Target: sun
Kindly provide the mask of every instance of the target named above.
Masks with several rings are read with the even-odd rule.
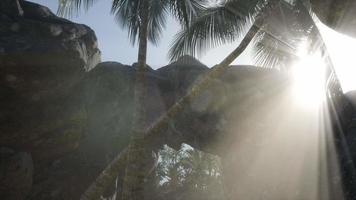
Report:
[[[297,103],[306,107],[316,107],[324,101],[325,97],[325,64],[320,54],[316,53],[309,55],[306,50],[307,42],[302,43],[298,51],[299,61],[293,65],[292,73],[294,82],[293,85],[293,92],[294,98]],[[356,39],[341,34],[327,27],[319,22],[317,24],[327,48],[328,54],[330,56],[334,69],[339,80],[344,93],[352,90],[356,90],[356,83],[355,79],[356,69],[356,56],[354,55],[356,51]]]
[[[294,64],[292,69],[293,85],[292,83],[293,88],[293,92],[294,100],[299,104],[305,107],[317,107],[323,102],[325,95],[325,66],[323,61],[317,53],[313,55],[308,55],[302,56],[300,60],[295,64]]]

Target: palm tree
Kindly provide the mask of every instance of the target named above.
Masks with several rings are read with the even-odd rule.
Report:
[[[261,8],[251,7],[254,11],[261,10],[256,16],[254,26],[252,26],[239,46],[218,65],[215,67],[195,85],[194,85],[186,95],[177,102],[154,124],[144,130],[144,135],[140,129],[134,134],[134,138],[129,147],[119,153],[116,157],[90,186],[82,196],[81,199],[99,199],[105,188],[113,182],[119,171],[126,163],[135,163],[130,161],[130,158],[137,162],[144,161],[142,155],[143,149],[139,148],[145,145],[143,143],[154,143],[158,135],[160,135],[171,119],[179,112],[196,96],[205,88],[210,84],[212,78],[219,76],[237,56],[241,54],[256,34],[262,24],[266,14],[265,9],[274,5],[277,0],[272,0],[273,3],[268,2],[266,5],[262,4]],[[114,5],[116,1],[127,4],[117,4],[114,8],[118,9],[116,13],[119,17],[122,12],[127,18],[117,18],[122,20],[125,19],[129,21],[121,24],[128,28],[131,36],[139,33],[139,46],[140,44],[139,58],[145,58],[145,54],[147,46],[147,40],[142,35],[142,28],[133,28],[140,27],[141,19],[136,17],[138,13],[133,11],[139,8],[137,2],[140,0],[126,0],[114,1]],[[200,6],[203,1],[197,0],[176,0],[171,0],[166,4],[160,4],[162,8],[166,8],[161,5],[168,5],[171,10],[176,11],[176,15],[185,26],[190,24],[189,20],[194,16],[196,8],[203,8]],[[131,173],[125,173],[134,176],[129,182],[135,184],[128,184],[139,190],[133,192],[130,188],[129,194],[135,193],[137,195],[133,198],[142,198],[142,175],[136,171]],[[82,4],[82,0],[61,0],[61,7],[71,6],[75,6],[76,10],[71,7],[66,8],[70,11],[78,11]],[[139,66],[138,79],[142,79],[143,75],[139,72],[144,70],[146,66]],[[82,5],[89,7],[95,0],[86,0]],[[137,169],[137,166],[143,166],[144,162],[134,166],[126,169]],[[139,93],[143,94],[142,90],[135,88],[135,93]],[[122,5],[126,5],[128,10],[120,9]],[[154,20],[150,20],[149,24],[153,24]],[[143,16],[149,16],[145,11]],[[141,99],[144,94],[135,99]],[[132,156],[132,151],[135,151],[134,156]],[[257,3],[257,0],[250,1]],[[128,7],[128,2],[132,3]],[[135,9],[131,9],[132,4]],[[249,13],[246,13],[242,16],[245,16]],[[75,1],[74,4],[69,2]],[[141,61],[139,64],[145,63]],[[61,12],[64,13],[71,13],[69,12]],[[134,112],[136,113],[143,113],[142,112]],[[139,83],[143,83],[141,80]],[[140,126],[134,126],[139,128]],[[135,116],[144,116],[138,115]]]
[[[289,61],[296,58],[294,54],[299,43],[298,38],[308,38],[307,51],[313,53],[318,47],[321,52],[326,65],[326,82],[324,83],[327,89],[328,96],[327,103],[329,107],[334,108],[329,111],[334,123],[339,124],[334,134],[344,139],[342,133],[343,129],[347,124],[341,124],[338,112],[345,114],[345,107],[350,107],[342,93],[342,89],[334,71],[334,68],[327,50],[319,31],[312,18],[310,11],[303,0],[295,0],[292,5],[297,12],[295,17],[297,17],[299,24],[290,27],[286,27],[291,32],[295,33],[296,38],[285,38],[285,40],[281,40],[282,35],[274,35],[270,33],[272,28],[270,23],[262,24],[257,16],[252,27],[242,41],[241,45],[246,41],[251,42],[253,37],[257,38],[255,45],[257,62],[272,67],[282,63],[292,63]],[[177,35],[175,43],[169,54],[173,60],[184,54],[189,54],[194,55],[203,51],[207,48],[234,40],[236,36],[230,34],[238,35],[241,25],[225,21],[230,19],[234,22],[233,16],[229,18],[229,12],[235,12],[232,7],[235,2],[237,3],[242,1],[227,0],[224,5],[209,9],[194,21],[192,23],[190,29],[184,30]],[[343,172],[344,184],[347,192],[352,192],[355,185],[350,179],[350,176],[355,176],[354,166],[347,164]],[[348,155],[347,148],[342,145],[338,147],[339,154]],[[239,54],[234,54],[229,61],[236,59]],[[218,67],[223,68],[228,66],[220,64]],[[341,165],[345,165],[344,161],[340,160]],[[337,108],[336,104],[343,105]],[[289,50],[280,51],[286,48]],[[257,26],[254,30],[251,29]]]
[[[145,72],[147,68],[146,62],[147,52],[147,43],[149,41],[156,45],[160,37],[165,26],[167,13],[170,11],[183,25],[188,26],[191,20],[203,5],[203,0],[113,0],[112,7],[112,11],[118,23],[124,28],[128,30],[130,40],[134,45],[137,41],[139,47],[138,52],[138,60],[137,69],[134,92],[134,96],[135,106],[133,115],[133,129],[131,135],[130,143],[127,152],[126,170],[125,175],[122,195],[122,199],[126,200],[137,199],[144,199],[144,194],[143,192],[146,163],[150,155],[150,150],[146,150],[147,145],[144,139],[146,117],[146,112],[144,107],[146,91],[145,90]],[[58,14],[69,16],[78,11],[83,7],[87,9],[94,4],[96,0],[59,0],[59,5]],[[92,189],[96,192],[92,192],[89,196],[86,192],[81,199],[97,199],[101,194],[103,187],[99,188]]]
[[[191,88],[185,96],[178,101],[155,123],[145,130],[144,140],[149,143],[156,142],[155,139],[160,135],[171,119],[179,112],[196,96],[212,82],[210,80],[220,75],[229,65],[238,56],[245,50],[248,45],[265,24],[265,19],[271,14],[271,10],[278,4],[279,0],[262,1],[254,0],[250,1],[246,1],[249,6],[245,6],[248,12],[244,12],[246,9],[240,9],[242,4],[238,5],[239,1],[230,0],[225,4],[215,8],[209,8],[205,14],[200,17],[192,27],[201,27],[200,31],[195,32],[191,30],[200,30],[192,28],[186,29],[186,31],[181,38],[177,37],[177,41],[182,40],[181,51],[173,51],[172,55],[178,55],[183,52],[189,52],[194,53],[198,50],[203,50],[224,42],[231,41],[236,38],[236,34],[241,30],[239,22],[243,22],[249,15],[255,21],[237,48],[231,53],[219,64],[214,67]],[[106,187],[116,177],[118,169],[124,165],[129,153],[128,147],[118,155],[107,167],[93,183],[83,195],[83,199],[94,199],[100,196],[102,189]],[[184,41],[191,41],[192,45]],[[224,26],[226,23],[232,26]],[[223,30],[228,27],[232,27],[227,29],[228,31]],[[213,42],[208,39],[214,39]],[[187,36],[185,39],[184,34]]]
[[[240,38],[244,28],[251,17],[254,22],[252,26],[256,31],[251,35],[250,42],[254,40],[255,57],[257,64],[267,67],[276,66],[280,65],[296,58],[296,52],[300,42],[304,39],[315,35],[320,36],[313,20],[310,15],[310,11],[304,7],[304,0],[294,0],[290,1],[284,0],[275,0],[248,1],[226,0],[215,6],[205,9],[192,23],[189,29],[186,29],[177,34],[175,40],[169,53],[172,60],[175,60],[181,56],[187,54],[195,56],[205,52],[206,50],[222,44],[234,42],[236,39]],[[250,34],[246,34],[245,39]],[[244,6],[244,10],[240,9]]]

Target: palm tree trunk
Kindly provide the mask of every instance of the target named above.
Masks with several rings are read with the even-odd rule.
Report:
[[[257,16],[255,21],[237,48],[232,52],[219,64],[215,66],[190,89],[185,96],[184,96],[178,101],[152,125],[146,129],[144,136],[144,141],[146,145],[157,143],[157,139],[163,133],[169,122],[177,113],[182,111],[192,100],[211,84],[211,80],[220,76],[229,66],[247,47],[263,25],[264,25],[265,19],[269,13],[269,9],[273,9],[279,1],[277,0],[272,0],[267,11],[268,12],[262,12]],[[103,192],[103,189],[109,186],[109,184],[113,182],[118,173],[117,169],[120,169],[128,157],[130,146],[118,154],[115,158],[90,186],[81,197],[81,200],[95,200],[99,198]]]
[[[144,181],[147,164],[148,154],[144,138],[145,131],[146,117],[145,99],[146,93],[146,79],[145,75],[146,67],[147,48],[148,36],[149,10],[149,1],[145,0],[142,4],[140,18],[142,19],[139,31],[139,40],[138,63],[136,73],[136,77],[134,89],[134,104],[133,123],[130,141],[128,148],[127,163],[123,185],[122,200],[144,200]]]

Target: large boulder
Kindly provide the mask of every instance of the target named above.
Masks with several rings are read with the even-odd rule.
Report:
[[[352,0],[311,0],[312,10],[324,24],[337,31],[352,37],[356,37],[356,21],[355,17],[356,7],[356,1]]]
[[[65,19],[57,17],[47,8],[31,2],[23,1],[22,6],[24,13],[23,17],[12,16],[11,14],[1,11],[0,40],[0,64],[3,66],[44,66],[51,66],[57,70],[64,72],[69,70],[73,72],[92,69],[100,60],[100,52],[98,48],[97,40],[94,32],[87,26],[73,23]]]
[[[87,115],[83,101],[84,95],[81,84],[87,72],[100,62],[100,52],[97,46],[97,41],[94,31],[84,25],[74,23],[56,16],[46,7],[31,2],[19,1],[24,15],[19,15],[9,10],[13,5],[8,4],[16,1],[1,1],[0,8],[0,89],[1,93],[0,102],[0,146],[12,149],[16,152],[25,152],[32,157],[34,164],[34,173],[32,190],[29,196],[33,199],[40,199],[38,194],[50,193],[53,197],[57,195],[53,189],[59,179],[63,186],[65,182],[58,177],[70,177],[62,175],[65,171],[55,171],[63,156],[77,150],[80,142],[85,133]],[[0,182],[0,187],[3,188],[5,182]],[[16,184],[15,180],[6,182]],[[49,199],[48,195],[42,199]],[[70,168],[69,164],[65,165]],[[7,180],[11,179],[10,175]],[[25,189],[22,193],[26,193]]]
[[[17,153],[10,149],[6,148],[0,148],[0,198],[2,199],[15,200],[24,199],[29,193],[31,189],[33,180],[33,173],[34,171],[32,158],[30,154],[23,152],[19,152]]]
[[[47,8],[34,3],[23,1],[22,6],[24,13],[23,17],[14,16],[1,11],[0,22],[0,86],[3,93],[0,99],[0,130],[1,134],[0,145],[4,145],[32,151],[34,159],[44,161],[48,158],[52,160],[54,155],[63,153],[77,146],[77,141],[83,134],[82,121],[85,116],[83,109],[78,102],[79,95],[73,95],[76,91],[77,84],[83,77],[85,72],[93,68],[100,60],[100,51],[98,50],[96,37],[93,31],[87,26],[73,23],[64,19],[57,17]]]

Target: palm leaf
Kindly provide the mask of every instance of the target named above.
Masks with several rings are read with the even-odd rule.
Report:
[[[149,12],[150,10],[149,15],[148,36],[149,41],[156,45],[159,41],[162,35],[163,29],[165,29],[167,16],[169,10],[168,9],[168,2],[165,0],[152,0],[150,5]]]
[[[255,63],[260,66],[270,68],[272,67],[281,69],[286,68],[298,59],[298,49],[301,43],[306,41],[306,38],[309,38],[311,30],[315,24],[308,18],[309,14],[296,6],[302,6],[299,4],[290,4],[285,2],[280,4],[280,6],[267,21],[263,31],[259,33],[254,42],[254,55]]]
[[[189,28],[184,29],[178,33],[176,35],[170,49],[169,54],[171,61],[177,60],[180,57],[187,54],[193,56],[200,55],[208,49],[234,41],[240,36],[249,18],[254,16],[260,10],[262,4],[257,0],[244,1],[236,0],[229,0],[212,7],[201,7],[198,17],[190,24]]]
[[[68,17],[73,17],[73,15],[77,14],[82,10],[80,9],[84,8],[84,10],[88,10],[92,5],[98,1],[99,0],[58,0],[58,8],[57,13],[59,16]]]
[[[168,0],[169,2],[170,11],[175,18],[178,19],[181,24],[187,27],[188,27],[190,23],[198,14],[200,12],[207,6],[207,1],[205,0]]]
[[[130,40],[134,45],[136,41],[138,36],[140,24],[141,18],[140,20],[140,15],[142,7],[142,1],[140,0],[113,0],[111,12],[115,15],[116,22],[123,28],[126,28],[128,31],[128,35]]]

